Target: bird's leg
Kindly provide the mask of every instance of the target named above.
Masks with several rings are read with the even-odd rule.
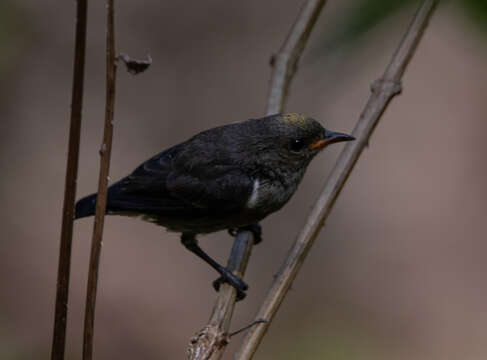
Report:
[[[253,233],[254,237],[254,245],[260,243],[262,240],[262,230],[260,224],[254,224],[248,225],[243,227],[230,229],[229,228],[228,232],[231,236],[235,237],[239,231],[249,231]],[[213,282],[213,287],[218,291],[222,283],[227,282],[227,280],[223,275]],[[241,300],[245,297],[245,293],[237,292],[237,301]]]
[[[259,244],[262,240],[262,229],[260,224],[256,223],[238,228],[232,228],[228,230],[228,232],[231,236],[235,237],[239,231],[249,231],[253,233],[254,237],[254,245],[255,245]]]
[[[242,299],[245,297],[245,292],[248,288],[248,285],[242,280],[226,268],[220,265],[201,249],[198,244],[195,234],[189,233],[183,233],[181,237],[181,242],[185,247],[207,263],[217,271],[221,276],[221,282],[227,282],[237,289],[237,298]],[[219,283],[217,287],[214,282],[214,287],[218,292],[219,288]]]

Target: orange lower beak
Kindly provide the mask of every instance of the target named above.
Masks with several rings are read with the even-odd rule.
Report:
[[[326,129],[324,136],[324,138],[317,141],[309,146],[309,150],[320,150],[331,144],[339,142],[355,140],[355,138],[349,135],[342,133],[335,132],[327,130]]]

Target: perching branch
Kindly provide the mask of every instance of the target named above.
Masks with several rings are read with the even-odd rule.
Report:
[[[76,193],[76,185],[78,169],[83,94],[87,15],[87,0],[77,0],[77,7],[74,62],[70,128],[64,198],[58,270],[55,315],[51,356],[52,360],[64,360],[68,302],[72,241],[74,214],[74,208]]]
[[[106,42],[106,100],[105,117],[103,141],[100,151],[100,167],[97,199],[96,203],[95,218],[92,241],[89,268],[85,314],[83,346],[83,360],[92,360],[94,325],[96,296],[99,265],[105,213],[106,208],[108,180],[110,160],[112,144],[115,92],[116,68],[115,42],[114,25],[114,0],[107,0],[107,19]]]
[[[356,141],[348,143],[340,156],[304,226],[296,240],[271,287],[256,317],[268,321],[254,325],[248,332],[241,347],[235,356],[234,360],[247,360],[251,359],[291,285],[333,206],[344,184],[351,172],[363,149],[368,143],[369,139],[381,116],[392,98],[401,92],[401,78],[411,58],[414,53],[437,3],[437,0],[425,0],[415,15],[405,35],[393,56],[382,77],[375,81],[372,87],[372,93],[352,133]]]
[[[236,300],[236,290],[230,285],[225,283],[221,285],[220,290],[208,323],[202,330],[191,339],[188,349],[188,359],[198,360],[207,359],[220,359],[229,340],[228,331]],[[246,230],[238,233],[227,265],[228,269],[238,276],[243,277],[247,263],[251,253],[253,239]]]
[[[278,54],[273,59],[272,64],[274,68],[271,80],[271,86],[268,98],[267,115],[273,114],[283,111],[287,90],[296,71],[298,61],[303,51],[313,27],[326,1],[322,0],[308,0],[305,4],[282,47]],[[192,360],[200,360],[207,359],[216,360],[221,358],[229,339],[227,335],[236,300],[236,289],[228,284],[222,284],[211,316],[208,324],[191,339],[188,349],[188,358]],[[245,271],[254,241],[253,234],[249,231],[239,231],[236,237],[227,266],[238,276],[243,276]]]

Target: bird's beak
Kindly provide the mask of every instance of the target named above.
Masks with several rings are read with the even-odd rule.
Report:
[[[325,130],[325,133],[323,138],[315,142],[309,146],[309,150],[320,150],[331,144],[339,142],[355,140],[355,138],[349,135],[342,133]]]

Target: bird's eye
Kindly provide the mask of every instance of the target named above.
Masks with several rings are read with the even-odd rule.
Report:
[[[305,141],[302,139],[296,138],[298,139],[295,139],[291,140],[290,146],[290,150],[293,152],[299,152],[303,149],[305,145]]]

